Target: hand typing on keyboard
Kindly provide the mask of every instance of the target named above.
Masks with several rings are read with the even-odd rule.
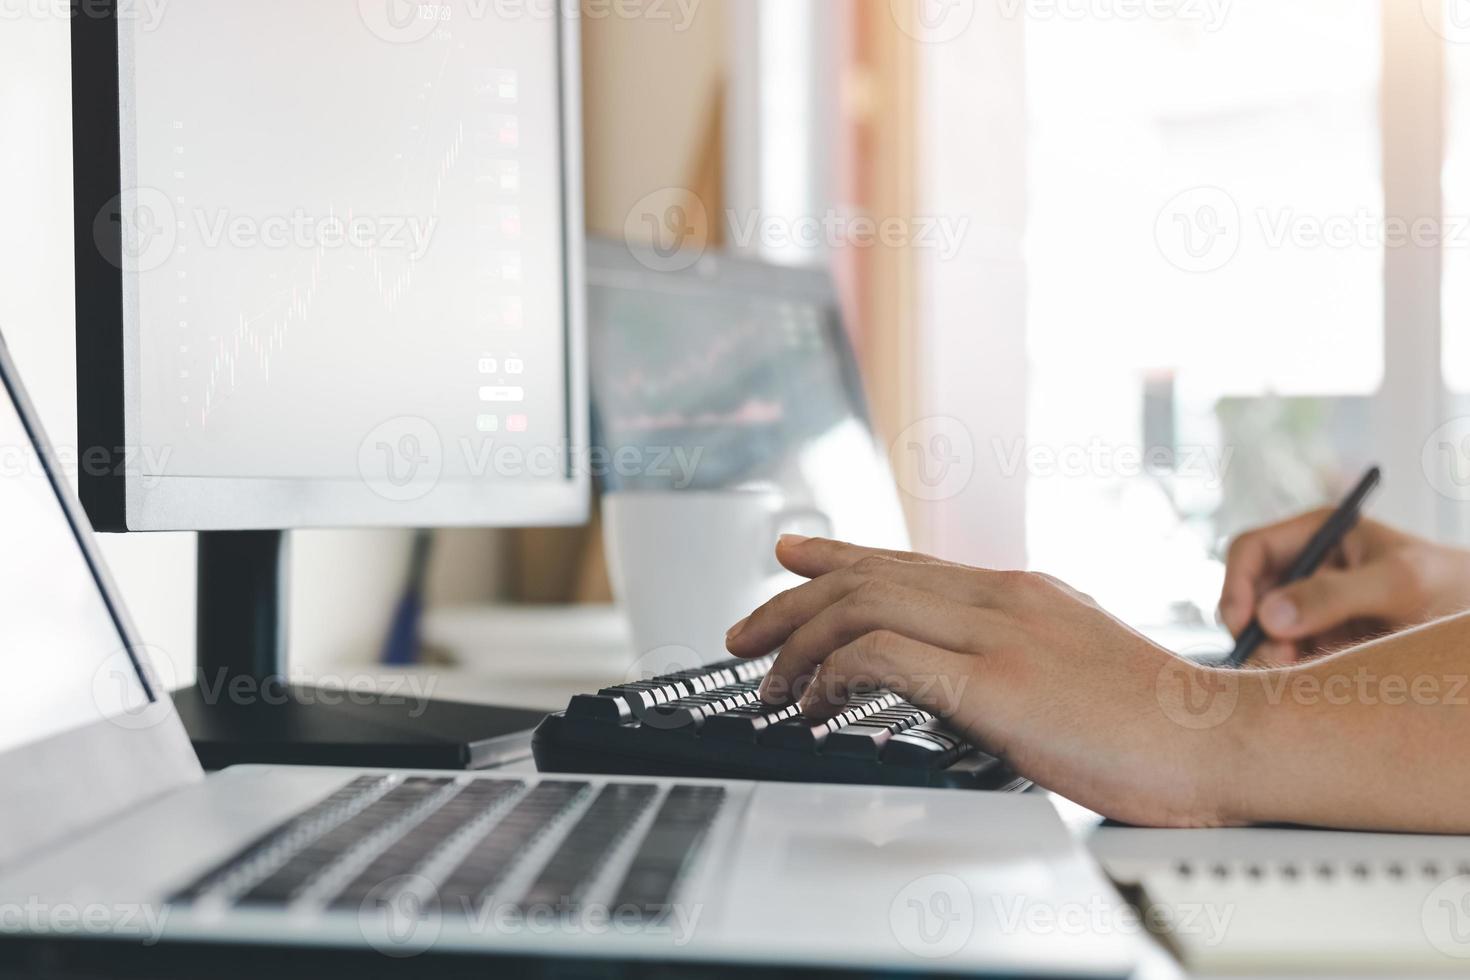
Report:
[[[984,749],[1004,758],[1017,772],[1116,820],[1149,825],[1209,826],[1235,822],[1221,796],[1231,760],[1221,749],[1248,713],[1230,711],[1216,725],[1187,698],[1209,695],[1218,674],[1176,658],[1111,617],[1087,597],[1046,576],[968,568],[921,555],[878,552],[832,541],[786,537],[776,550],[783,565],[812,581],[777,597],[729,631],[728,647],[737,657],[754,658],[780,651],[759,692],[762,700],[772,705],[796,704],[802,715],[816,721],[838,716],[863,692],[885,690],[938,715]]]

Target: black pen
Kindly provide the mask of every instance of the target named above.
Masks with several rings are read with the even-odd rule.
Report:
[[[1381,482],[1381,468],[1374,466],[1364,477],[1336,510],[1310,540],[1301,554],[1290,567],[1279,586],[1285,586],[1305,579],[1316,573],[1328,556],[1358,523],[1365,501]],[[1238,669],[1247,663],[1267,636],[1258,619],[1254,618],[1238,638],[1235,648],[1223,666]]]

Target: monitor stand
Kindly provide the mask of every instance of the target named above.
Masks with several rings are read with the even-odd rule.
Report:
[[[288,543],[284,532],[200,532],[198,547],[198,679],[195,686],[176,692],[173,699],[203,765],[210,770],[245,763],[460,770],[488,768],[530,756],[530,731],[544,716],[540,712],[442,701],[426,701],[410,696],[292,685],[287,680]]]

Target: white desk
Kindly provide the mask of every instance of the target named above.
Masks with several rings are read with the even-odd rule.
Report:
[[[423,637],[427,648],[447,653],[457,666],[440,674],[444,685],[438,695],[450,699],[488,702],[547,711],[561,710],[574,695],[596,690],[623,678],[636,664],[625,620],[614,606],[577,606],[573,607],[477,607],[430,612],[424,622]]]

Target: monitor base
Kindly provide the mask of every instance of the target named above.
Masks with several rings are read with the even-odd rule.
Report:
[[[542,712],[445,701],[430,701],[284,684],[272,692],[265,688],[248,703],[232,702],[228,691],[207,692],[196,686],[175,692],[173,700],[203,766],[210,771],[238,764],[298,765],[449,770],[482,770],[529,758],[531,731],[544,717]]]

